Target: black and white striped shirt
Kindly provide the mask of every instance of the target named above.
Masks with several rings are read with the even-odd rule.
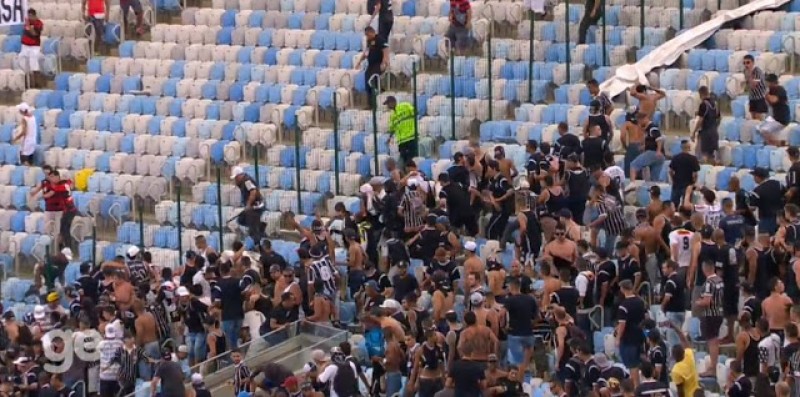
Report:
[[[419,187],[415,190],[407,188],[402,198],[400,205],[403,211],[404,225],[405,228],[419,228],[424,224],[425,206],[424,198],[422,190]]]
[[[235,396],[238,396],[240,392],[244,391],[248,391],[247,382],[250,378],[251,372],[248,366],[242,362],[235,366],[234,379],[233,381],[234,385]]]
[[[131,386],[135,385],[138,369],[138,364],[140,360],[143,361],[147,359],[142,348],[140,347],[135,347],[130,350],[124,347],[118,348],[112,360],[120,365],[119,375],[118,379],[120,384],[124,386]]]
[[[334,297],[337,292],[337,288],[335,276],[337,271],[327,254],[318,259],[313,261],[311,265],[307,270],[307,274],[308,284],[313,285],[317,280],[321,280],[324,286],[324,293],[332,297]]]
[[[715,274],[707,278],[703,288],[703,297],[711,297],[709,306],[704,309],[703,315],[707,317],[719,317],[723,316],[723,304],[724,300],[723,295],[723,280]]]
[[[751,73],[745,73],[746,78],[747,86],[749,90],[749,100],[759,100],[764,99],[767,93],[767,88],[765,82],[765,75],[763,71],[758,67],[754,66]],[[755,80],[757,83],[755,87],[751,83]]]
[[[603,226],[606,231],[612,235],[621,235],[626,230],[627,226],[624,215],[624,210],[615,196],[608,194],[603,194],[597,205],[600,216],[605,215]]]

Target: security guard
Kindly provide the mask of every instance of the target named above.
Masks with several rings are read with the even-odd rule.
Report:
[[[231,178],[239,189],[241,193],[242,203],[245,207],[243,211],[237,216],[237,223],[248,228],[248,234],[255,244],[259,244],[263,238],[266,225],[260,220],[261,216],[265,210],[265,204],[262,196],[254,179],[245,173],[242,167],[236,166],[232,168]]]
[[[390,96],[384,101],[384,105],[392,112],[390,116],[388,130],[397,144],[401,160],[404,164],[408,164],[413,158],[417,156],[417,141],[415,131],[415,111],[413,105],[407,102],[397,103],[395,96]]]

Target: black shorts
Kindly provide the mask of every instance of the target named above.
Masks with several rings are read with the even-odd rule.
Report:
[[[738,308],[739,296],[739,290],[735,283],[729,288],[724,288],[723,293],[724,300],[723,305],[723,309],[725,317],[736,316],[739,314]],[[727,286],[727,282],[725,285]]]
[[[749,111],[753,113],[768,113],[768,105],[765,98],[759,99],[749,99]]]
[[[33,165],[34,158],[34,154],[30,154],[32,155],[20,155],[20,160],[22,162],[20,163]]]
[[[703,338],[707,341],[711,339],[715,339],[719,338],[720,329],[723,322],[723,317],[715,316],[711,316],[707,317],[700,317],[701,327],[701,334]]]

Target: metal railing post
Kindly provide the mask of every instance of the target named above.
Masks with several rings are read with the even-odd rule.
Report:
[[[606,37],[607,33],[607,26],[606,1],[602,0],[602,21],[603,19],[602,26],[601,37],[602,55],[601,66],[605,66],[608,64],[607,59],[607,47],[606,43],[607,39]]]
[[[533,103],[533,76],[534,54],[534,39],[535,35],[534,31],[535,27],[535,12],[531,9],[529,16],[530,25],[529,38],[529,60],[528,64],[529,68],[528,73],[529,103]]]
[[[182,243],[182,214],[181,191],[182,186],[179,178],[176,183],[176,204],[177,216],[176,223],[178,238],[178,242],[179,262],[183,256]]]
[[[417,59],[415,58],[412,64],[412,86],[414,114],[414,137],[416,148],[416,153],[419,154],[419,146],[418,123],[418,104],[417,71]]]
[[[455,57],[453,45],[452,41],[448,41],[449,45],[449,57],[450,89],[450,101],[451,109],[450,113],[451,129],[451,139],[454,140],[456,139],[455,111],[455,70],[454,61]]]
[[[570,40],[570,0],[565,0],[565,30],[566,64],[566,84],[570,84],[571,80],[571,63]]]
[[[259,144],[255,144],[253,148],[254,176],[256,183],[259,188],[261,188],[259,175],[260,177],[259,164]]]
[[[217,206],[218,223],[219,231],[219,250],[220,252],[224,250],[223,228],[222,227],[224,221],[222,213],[222,193],[221,189],[222,179],[222,169],[221,164],[216,166],[217,172],[216,171],[217,184],[216,188],[217,192],[217,197],[218,201]]]
[[[645,0],[640,0],[640,48],[643,48],[645,45]]]
[[[334,114],[333,125],[334,151],[334,165],[335,187],[335,192],[337,196],[340,195],[341,190],[340,187],[340,175],[339,158],[340,146],[339,125],[338,94],[337,92],[333,92],[333,110]]]
[[[489,104],[488,111],[488,121],[493,121],[493,87],[492,80],[493,82],[492,73],[493,66],[492,61],[492,30],[491,25],[488,30],[487,41],[487,62],[488,82],[487,86],[488,90],[488,100]],[[494,22],[491,20],[490,24]]]
[[[137,213],[138,217],[139,229],[139,246],[142,252],[145,250],[144,237],[144,223],[143,219],[144,205],[144,198],[141,197],[137,200],[136,200],[138,208]]]
[[[679,31],[682,31],[684,28],[684,0],[679,0]]]
[[[380,173],[378,150],[378,122],[377,111],[378,103],[377,99],[380,92],[381,84],[379,75],[374,75],[368,80],[368,84],[372,84],[373,78],[377,83],[377,89],[373,88],[373,95],[372,102],[374,105],[372,108],[372,128],[374,148],[374,162],[375,170],[373,175],[378,176]]]
[[[300,213],[302,209],[301,190],[301,173],[300,152],[301,139],[300,135],[301,133],[299,127],[296,127],[294,132],[295,138],[295,156],[294,162],[296,181],[297,205],[297,213]]]

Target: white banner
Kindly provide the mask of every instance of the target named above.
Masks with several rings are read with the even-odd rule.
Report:
[[[0,26],[17,25],[22,25],[27,17],[28,5],[28,0],[0,0]]]

